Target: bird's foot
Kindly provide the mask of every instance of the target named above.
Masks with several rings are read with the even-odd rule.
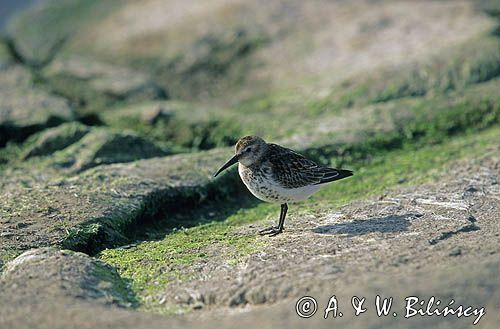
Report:
[[[281,231],[278,227],[274,226],[272,226],[270,227],[259,231],[259,234],[262,235],[275,236],[281,233],[282,233],[282,228]]]

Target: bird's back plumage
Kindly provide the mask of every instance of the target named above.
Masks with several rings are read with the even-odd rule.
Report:
[[[276,182],[285,188],[298,188],[311,185],[317,185],[327,183],[347,177],[351,176],[352,172],[348,170],[343,170],[331,168],[319,165],[313,161],[308,159],[292,150],[275,144],[269,143],[266,153],[263,158],[262,167],[269,167],[269,171]]]

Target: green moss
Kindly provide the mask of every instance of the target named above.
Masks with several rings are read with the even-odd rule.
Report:
[[[91,277],[99,281],[99,283],[95,285],[102,291],[103,291],[108,298],[111,297],[114,303],[116,303],[121,306],[128,307],[134,307],[138,306],[138,301],[134,293],[131,289],[128,281],[122,279],[114,268],[102,262],[95,262],[91,270]]]
[[[0,250],[0,273],[3,269],[3,266],[7,263],[15,258],[21,254],[25,250],[10,249],[8,250]]]
[[[87,242],[91,237],[95,239],[95,235],[96,237],[102,230],[102,225],[95,223],[85,223],[85,224],[70,228],[67,235],[65,239],[62,243],[63,248],[74,250],[81,250],[82,246],[86,245]]]

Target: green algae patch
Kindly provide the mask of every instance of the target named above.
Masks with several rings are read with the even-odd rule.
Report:
[[[48,93],[33,86],[31,72],[25,68],[19,65],[13,65],[1,70],[0,83],[2,87],[0,90],[0,147],[3,147],[7,142],[12,141],[19,142],[24,140],[30,135],[49,127],[56,126],[64,122],[74,120],[74,112],[65,99]]]
[[[496,125],[500,122],[500,99],[496,91],[500,86],[500,79],[495,79],[487,82],[471,86],[459,93],[444,95],[440,94],[430,97],[411,97],[374,105],[363,109],[360,113],[366,113],[367,118],[357,127],[317,134],[302,152],[306,155],[327,165],[335,157],[335,165],[340,166],[369,161],[374,156],[400,149],[420,147],[425,145],[442,143],[451,137],[467,133],[477,132]]]
[[[369,163],[353,166],[355,174],[353,178],[340,181],[321,190],[311,198],[311,204],[304,203],[300,206],[306,209],[310,207],[321,209],[328,205],[339,205],[363,197],[377,195],[384,195],[387,189],[396,186],[410,186],[427,182],[441,176],[446,172],[446,168],[451,162],[459,159],[480,157],[486,153],[497,152],[499,147],[494,141],[500,137],[500,131],[497,126],[486,131],[453,138],[441,144],[416,147],[408,147],[404,149],[373,157]]]
[[[297,125],[301,122],[302,114],[288,116],[286,125],[280,124],[279,117],[274,111],[268,112],[261,110],[253,110],[253,104],[258,100],[251,100],[234,108],[223,108],[191,102],[171,101],[155,101],[119,106],[100,113],[100,117],[105,124],[120,129],[127,129],[136,131],[140,135],[171,148],[182,150],[205,150],[214,148],[234,145],[240,137],[249,134],[258,134],[264,137],[274,139],[289,135],[296,130]],[[246,111],[253,114],[248,116],[240,116]],[[289,103],[283,103],[278,106],[293,106]]]
[[[130,129],[145,137],[163,145],[180,150],[202,150],[231,145],[237,141],[236,136],[241,135],[241,127],[238,123],[221,113],[226,111],[217,111],[218,115],[213,115],[216,111],[206,106],[199,104],[177,101],[154,101],[116,107],[100,114],[103,122],[110,126],[121,129]]]

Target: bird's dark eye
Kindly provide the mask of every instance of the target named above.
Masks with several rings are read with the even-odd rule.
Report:
[[[247,153],[251,152],[252,149],[251,148],[247,148],[246,151]]]

